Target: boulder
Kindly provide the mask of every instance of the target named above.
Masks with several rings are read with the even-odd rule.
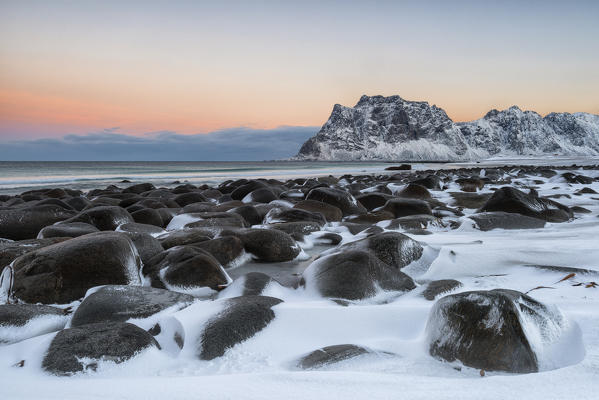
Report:
[[[165,226],[164,222],[161,216],[160,212],[153,208],[142,208],[138,210],[131,212],[131,216],[136,223],[146,224],[162,228]]]
[[[397,193],[397,197],[408,198],[423,200],[430,200],[433,198],[427,188],[421,185],[413,183],[411,183]]]
[[[97,206],[85,210],[81,212],[76,216],[67,220],[66,222],[84,222],[92,225],[103,231],[114,231],[119,225],[131,222],[135,222],[127,210],[121,207],[115,206]]]
[[[67,312],[60,308],[42,305],[20,304],[0,304],[0,345],[14,343],[37,336],[63,329],[68,320]]]
[[[177,246],[192,245],[212,239],[215,235],[216,231],[209,228],[195,228],[193,229],[189,229],[170,232],[166,235],[160,236],[158,239],[165,250]]]
[[[319,187],[311,190],[306,197],[307,200],[314,200],[323,202],[334,206],[340,209],[344,216],[358,214],[366,213],[366,208],[363,206],[349,193],[339,189],[324,187]]]
[[[498,211],[519,214],[551,222],[565,222],[574,216],[569,208],[559,203],[549,199],[540,198],[534,193],[527,194],[519,190],[512,187],[503,187],[494,192],[490,199],[480,208],[479,212],[487,212]]]
[[[38,237],[39,238],[68,237],[72,238],[82,236],[90,233],[99,232],[99,229],[92,225],[87,223],[81,222],[74,222],[70,223],[60,223],[53,225],[48,226],[40,230]]]
[[[359,195],[356,197],[357,201],[365,207],[368,211],[372,211],[373,209],[381,207],[385,205],[388,200],[394,198],[394,196],[388,194],[382,193],[376,193],[368,193]]]
[[[29,303],[64,304],[82,298],[90,287],[108,284],[140,284],[139,272],[141,261],[133,242],[126,234],[114,232],[99,232],[78,237],[27,253],[16,259],[12,265],[13,284],[11,290],[11,296]]]
[[[539,367],[537,357],[526,334],[529,329],[537,329],[541,337],[548,337],[554,340],[558,337],[563,318],[560,313],[552,310],[528,296],[517,291],[501,289],[486,291],[478,291],[464,292],[443,297],[437,301],[431,310],[426,328],[430,354],[434,357],[451,362],[458,360],[465,365],[473,368],[491,371],[502,371],[518,373],[538,372]]]
[[[0,271],[6,266],[7,266],[18,257],[22,255],[40,248],[68,240],[71,238],[67,237],[58,237],[56,238],[33,239],[18,241],[8,241],[4,242],[0,240]]]
[[[347,250],[342,252],[329,255],[318,259],[311,263],[302,275],[301,284],[308,290],[313,290],[325,297],[358,300],[374,296],[379,288],[388,291],[408,291],[414,289],[415,285],[411,278],[399,270],[385,264],[370,252],[357,250]]]
[[[315,350],[300,358],[297,362],[297,366],[302,369],[308,370],[321,368],[326,366],[332,364],[347,360],[352,358],[371,353],[369,349],[359,346],[351,344],[343,344],[337,345],[328,346]]]
[[[543,228],[547,224],[545,220],[514,213],[502,212],[485,212],[469,215],[469,218],[473,220],[478,228],[483,231],[488,231],[494,229],[536,229]]]
[[[343,215],[342,211],[337,207],[327,203],[319,201],[313,200],[304,200],[295,204],[292,208],[299,209],[322,214],[325,218],[327,222],[339,221],[342,219]]]
[[[435,299],[438,295],[449,292],[462,286],[462,283],[456,280],[450,279],[445,279],[439,280],[432,281],[427,285],[426,289],[422,292],[422,296],[427,300],[431,301]]]
[[[317,224],[321,226],[325,225],[327,221],[321,213],[308,211],[296,208],[286,209],[274,208],[268,212],[264,220],[265,224],[293,222],[308,222]]]
[[[226,351],[237,344],[250,338],[263,329],[276,317],[272,307],[283,302],[277,298],[262,296],[243,296],[224,300],[226,308],[207,323],[199,339],[197,356],[203,360],[211,360],[224,355]]]
[[[243,243],[246,251],[250,253],[258,260],[266,262],[279,262],[290,261],[296,258],[299,254],[301,249],[289,234],[279,230],[269,229],[247,229],[233,233],[233,235],[239,237]]]
[[[381,261],[391,267],[396,269],[400,269],[419,259],[423,253],[423,248],[418,242],[403,234],[398,232],[384,232],[369,236],[363,239],[348,243],[343,245],[339,248],[330,250],[330,252],[344,252],[352,250],[369,251]]]
[[[228,268],[236,266],[242,256],[245,254],[243,242],[238,237],[232,236],[223,236],[221,237],[197,243],[193,245],[204,250],[211,254],[224,268]]]
[[[49,373],[56,375],[68,375],[89,370],[96,370],[99,361],[121,363],[132,358],[147,349],[153,347],[158,348],[158,344],[150,333],[132,324],[120,322],[104,322],[95,324],[89,324],[60,331],[53,339],[42,363],[42,368]]]
[[[204,295],[223,288],[230,282],[230,278],[215,258],[209,253],[199,248],[190,246],[179,246],[168,249],[152,258],[148,263],[143,266],[143,274],[150,282],[153,287],[164,288],[175,291],[197,295]]]
[[[15,240],[35,239],[42,228],[58,222],[66,220],[74,216],[76,212],[72,210],[65,210],[64,208],[54,205],[42,205],[22,208],[4,209],[0,209],[0,238]]]
[[[408,216],[415,215],[432,215],[432,211],[430,205],[425,201],[416,199],[406,198],[395,198],[387,201],[387,202],[382,208],[383,211],[387,211],[393,214],[395,218]]]
[[[106,285],[86,296],[74,314],[71,321],[71,327],[75,327],[93,323],[108,322],[125,322],[131,319],[141,319],[149,317],[168,308],[172,308],[174,313],[195,301],[194,297],[186,294],[150,287],[114,285]]]

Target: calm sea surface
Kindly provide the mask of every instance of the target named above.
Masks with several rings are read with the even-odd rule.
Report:
[[[175,181],[197,184],[217,184],[228,179],[247,178],[266,178],[287,179],[297,177],[352,174],[373,174],[382,173],[385,168],[393,164],[382,162],[292,162],[284,161],[262,162],[4,162],[0,162],[0,194],[14,194],[29,190],[50,187],[66,187],[84,190],[104,187],[111,184],[126,186],[120,181],[127,180],[133,183],[150,182],[162,186],[176,185]],[[558,164],[566,165],[573,162],[586,163],[593,161],[579,158],[563,158],[561,159],[515,159],[487,160],[481,165],[487,165],[527,163]],[[412,163],[412,168],[418,170],[426,169],[449,168],[474,164],[444,163]]]

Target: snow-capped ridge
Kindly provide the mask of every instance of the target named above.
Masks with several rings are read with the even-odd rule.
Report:
[[[353,108],[335,103],[330,117],[318,133],[303,144],[297,156],[300,159],[341,160],[471,160],[500,155],[538,155],[549,154],[572,155],[599,155],[599,116],[586,113],[551,113],[543,117],[535,111],[523,110],[515,104],[505,110],[490,110],[483,118],[468,122],[453,122],[443,109],[424,101],[406,101],[398,95],[385,97],[363,95]]]

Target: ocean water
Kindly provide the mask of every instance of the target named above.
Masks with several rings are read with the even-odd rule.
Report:
[[[157,186],[173,186],[175,181],[185,183],[214,185],[229,179],[248,178],[273,178],[282,180],[300,177],[352,174],[371,174],[384,173],[386,166],[395,165],[387,162],[366,161],[362,162],[313,162],[291,161],[235,162],[98,162],[94,161],[84,162],[10,162],[0,161],[0,194],[15,194],[34,189],[58,187],[86,190],[104,187],[112,184],[123,185],[123,179],[133,183],[151,182]],[[596,158],[583,158],[554,157],[548,158],[491,159],[476,163],[445,163],[423,162],[411,163],[414,170],[464,167],[462,166],[537,164],[570,165],[575,162],[581,165],[599,162]]]

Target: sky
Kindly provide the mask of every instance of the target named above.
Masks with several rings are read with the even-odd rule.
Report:
[[[288,149],[317,132],[336,103],[353,106],[362,94],[398,95],[408,100],[424,100],[444,108],[452,119],[458,122],[480,118],[491,108],[503,109],[515,104],[545,114],[552,112],[599,112],[599,1],[323,1],[109,1],[58,1],[0,0],[0,160],[44,156],[43,146],[60,146],[61,157],[94,156],[81,151],[101,143],[126,146],[154,146],[154,153],[175,139],[207,145],[213,158],[226,158],[215,142],[230,146],[228,155],[250,159],[276,158],[267,156],[285,152],[279,149],[281,140],[264,140],[279,135]],[[248,143],[263,143],[263,150],[243,150]]]

